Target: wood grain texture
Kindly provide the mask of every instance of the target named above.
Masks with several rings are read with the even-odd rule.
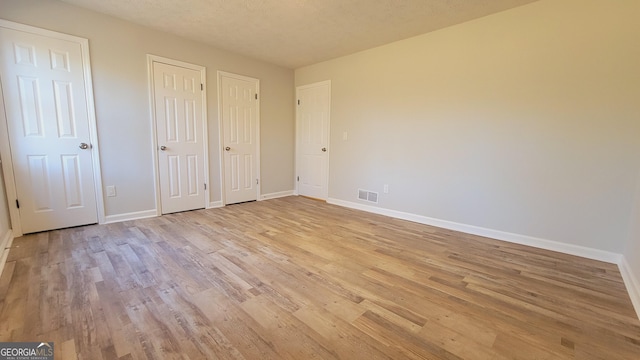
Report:
[[[640,358],[640,325],[618,270],[615,265],[436,228],[348,209],[297,196],[107,225],[87,226],[30,235],[15,239],[0,284],[0,341],[55,341],[56,359],[636,359]]]

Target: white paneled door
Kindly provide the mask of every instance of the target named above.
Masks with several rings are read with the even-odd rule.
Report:
[[[154,103],[155,109],[158,152],[158,168],[159,176],[161,209],[163,214],[202,208],[206,206],[205,199],[206,178],[205,169],[205,134],[201,72],[190,68],[157,62],[153,62]]]
[[[297,88],[298,104],[297,109],[297,137],[298,141],[297,158],[297,182],[298,194],[301,195],[325,200],[328,195],[328,172],[329,138],[330,102],[330,82],[326,81]]]
[[[8,28],[0,27],[0,74],[3,96],[6,118],[19,216],[22,234],[94,223],[98,221],[92,156],[94,151],[90,138],[89,110],[85,80],[84,55],[80,43]]]
[[[258,95],[259,80],[237,75],[219,72],[220,86],[220,105],[222,118],[223,136],[222,142],[223,150],[223,160],[225,204],[231,204],[249,201],[257,200],[259,189],[259,105]]]

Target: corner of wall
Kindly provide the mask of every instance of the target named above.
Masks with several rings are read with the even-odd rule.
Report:
[[[637,315],[640,320],[640,282],[638,278],[634,275],[625,257],[623,256],[620,263],[618,265],[624,282]]]

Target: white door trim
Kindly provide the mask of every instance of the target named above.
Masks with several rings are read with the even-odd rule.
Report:
[[[19,210],[15,204],[15,199],[17,199],[17,190],[13,170],[13,166],[9,141],[8,124],[4,102],[4,96],[2,86],[0,82],[0,157],[4,178],[6,195],[13,235],[14,237],[18,237],[22,235],[21,222]]]
[[[209,164],[208,155],[209,150],[208,141],[207,97],[206,70],[205,66],[196,65],[177,60],[167,58],[150,54],[147,54],[147,63],[149,94],[149,106],[151,119],[152,133],[152,142],[153,168],[155,179],[154,187],[156,206],[156,216],[162,216],[160,186],[160,182],[157,134],[157,122],[155,108],[153,64],[156,62],[186,68],[200,72],[200,80],[203,85],[203,90],[201,91],[202,101],[203,138],[204,154],[204,181],[207,185],[204,194],[205,199],[204,208],[210,208]]]
[[[324,200],[328,199],[331,150],[331,80],[322,81],[296,87],[296,105],[299,97],[299,91],[315,87],[324,86],[328,86],[329,93],[328,106],[327,137],[327,144],[329,145],[329,149],[326,161],[326,171],[325,180],[326,188],[324,192]],[[299,195],[298,187],[299,185],[299,181],[297,181],[298,171],[300,168],[300,144],[299,146],[300,139],[298,131],[299,109],[298,104],[296,107],[295,124],[294,129],[296,138],[295,145],[295,166],[294,173],[295,195]]]
[[[100,224],[105,223],[104,199],[102,188],[101,164],[99,156],[99,148],[91,72],[89,52],[89,44],[87,39],[39,28],[0,19],[0,27],[72,42],[80,45],[83,62],[85,89],[85,96],[87,103],[87,107],[92,156],[92,164],[98,220]],[[0,121],[0,155],[1,156],[10,215],[14,237],[22,236],[21,218],[18,210],[14,202],[17,197],[17,192],[9,143],[9,137],[4,103],[2,102]]]
[[[222,84],[221,77],[228,77],[240,80],[252,82],[257,82],[256,91],[258,98],[257,104],[256,133],[256,176],[258,180],[258,183],[256,187],[256,200],[260,200],[262,180],[261,181],[260,160],[261,156],[260,147],[260,102],[261,98],[260,91],[260,81],[259,79],[236,74],[218,70],[217,73],[218,100],[218,112],[219,134],[219,143],[220,147],[219,152],[220,180],[220,189],[222,206],[226,205],[225,183],[224,182],[225,177],[224,166],[224,152],[223,148],[224,144],[223,114],[222,103]]]

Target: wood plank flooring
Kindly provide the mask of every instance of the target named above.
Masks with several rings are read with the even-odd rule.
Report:
[[[0,341],[55,341],[56,359],[510,359],[640,359],[640,326],[618,270],[614,265],[502,242],[338,207],[300,197],[284,198],[107,225],[74,228],[30,235],[15,239],[0,281]]]

